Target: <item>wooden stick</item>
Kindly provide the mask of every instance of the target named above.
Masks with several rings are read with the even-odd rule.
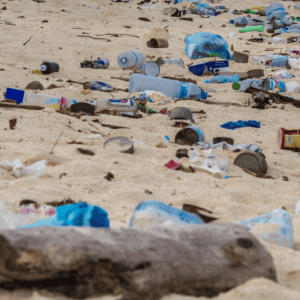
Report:
[[[24,46],[32,39],[32,35],[23,45]]]
[[[62,114],[70,116],[75,117],[78,119],[81,119],[79,118],[83,115],[80,113],[75,113],[63,110],[55,110],[56,112]]]
[[[130,36],[140,38],[139,36],[129,34],[125,34],[113,33],[106,33],[108,34],[95,35],[98,36],[103,36],[107,35],[116,36],[120,35],[121,36],[125,36],[123,35]]]
[[[45,109],[43,108],[45,107],[38,106],[24,105],[12,104],[0,103],[0,107],[14,108],[23,109],[41,110]]]
[[[56,141],[50,153],[50,154],[54,154],[52,152],[54,149],[56,145],[63,133],[63,131],[62,131],[59,137]]]
[[[77,35],[77,37],[88,37],[94,39],[99,39],[108,41],[110,39],[100,38],[95,38],[91,36],[83,35]]]

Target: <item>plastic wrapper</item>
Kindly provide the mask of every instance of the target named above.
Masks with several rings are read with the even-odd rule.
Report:
[[[8,171],[12,171],[13,173],[12,175],[17,178],[21,177],[34,176],[35,178],[39,178],[40,176],[44,175],[48,168],[47,165],[46,167],[47,161],[45,160],[39,161],[35,163],[30,166],[26,167],[22,164],[20,158],[17,158],[15,161],[11,162],[8,160],[6,160],[0,163],[0,166]]]

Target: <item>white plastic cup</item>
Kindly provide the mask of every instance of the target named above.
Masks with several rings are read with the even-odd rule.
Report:
[[[232,39],[236,37],[236,32],[230,32],[229,34],[229,38]]]

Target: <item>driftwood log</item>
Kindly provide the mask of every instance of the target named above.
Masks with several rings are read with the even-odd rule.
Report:
[[[144,231],[137,229],[120,229],[69,227],[51,228],[42,227],[29,229],[13,230],[1,230],[0,235],[0,288],[12,289],[19,288],[39,288],[54,292],[58,292],[75,299],[81,299],[95,295],[122,295],[121,299],[132,300],[154,300],[171,293],[187,295],[212,297],[229,290],[255,277],[263,277],[276,281],[276,272],[270,255],[245,226],[223,223],[209,223],[211,224],[182,226],[178,228],[155,227],[150,231]]]

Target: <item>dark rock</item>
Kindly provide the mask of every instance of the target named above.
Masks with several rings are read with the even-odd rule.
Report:
[[[276,281],[276,273],[271,256],[245,226],[221,223],[213,223],[197,226],[193,225],[176,228],[152,227],[152,231],[144,231],[136,229],[102,229],[73,227],[65,228],[61,227],[53,228],[42,227],[38,228],[15,230],[1,230],[0,235],[0,288],[12,289],[21,288],[38,288],[60,293],[76,299],[81,299],[97,295],[122,295],[124,300],[155,300],[172,293],[185,295],[213,297],[222,292],[227,291],[255,277],[263,277]]]
[[[36,90],[44,90],[44,88],[42,84],[38,81],[34,81],[30,83],[25,87],[25,89]]]

